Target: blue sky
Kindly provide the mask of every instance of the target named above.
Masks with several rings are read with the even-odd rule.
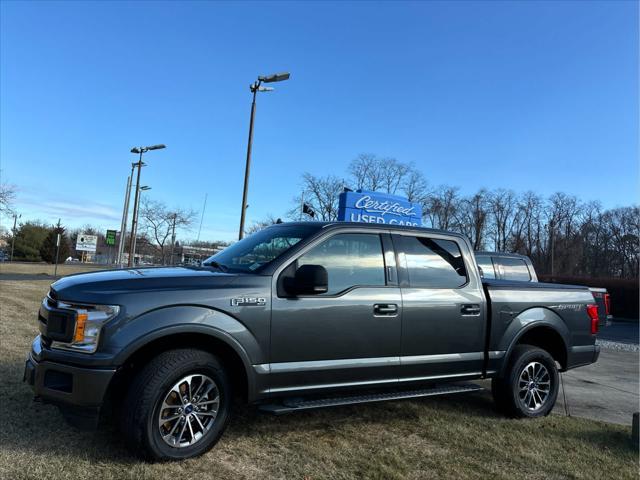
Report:
[[[350,159],[365,151],[416,164],[432,185],[458,185],[465,194],[482,187],[533,190],[545,196],[560,190],[613,207],[638,202],[638,2],[318,2],[252,3],[190,2],[1,2],[0,87],[0,156],[3,180],[19,187],[18,207],[24,218],[80,226],[87,223],[119,229],[125,182],[129,171],[131,146],[165,143],[168,149],[149,153],[142,183],[152,186],[150,195],[171,205],[200,210],[206,192],[208,196],[202,238],[232,240],[237,234],[250,104],[249,83],[260,74],[289,70],[292,78],[258,99],[249,202],[249,223],[270,214],[282,216],[291,206],[303,172],[343,174]],[[197,228],[181,236],[195,238]]]

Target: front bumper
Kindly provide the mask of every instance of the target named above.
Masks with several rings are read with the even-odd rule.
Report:
[[[104,368],[86,368],[45,360],[38,360],[39,352],[36,351],[36,341],[26,361],[23,380],[31,386],[36,396],[47,402],[54,403],[64,406],[78,407],[99,410],[103,403],[107,390],[116,370]]]

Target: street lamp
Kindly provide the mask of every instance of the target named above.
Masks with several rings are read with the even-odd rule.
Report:
[[[273,91],[273,88],[262,86],[262,83],[270,83],[284,81],[290,79],[290,73],[285,72],[264,76],[259,76],[257,80],[250,86],[250,90],[253,94],[251,110],[249,133],[246,160],[243,194],[239,232],[239,239],[243,239],[244,233],[245,214],[247,206],[248,185],[250,169],[251,154],[256,102],[256,96],[257,92]]]
[[[129,268],[133,266],[133,261],[135,254],[135,249],[138,219],[138,214],[140,191],[141,190],[140,183],[141,169],[144,164],[142,160],[143,154],[148,151],[163,149],[167,147],[163,144],[142,147],[135,147],[131,149],[131,153],[139,154],[139,159],[136,165],[138,170],[137,172],[136,191],[134,199],[133,215],[131,231],[130,247],[128,263]]]

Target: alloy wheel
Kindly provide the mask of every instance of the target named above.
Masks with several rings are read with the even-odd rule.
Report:
[[[518,396],[521,403],[527,410],[533,412],[537,411],[543,407],[549,397],[551,389],[551,378],[548,370],[545,365],[536,361],[527,364],[522,371],[519,377],[518,388]]]
[[[158,427],[163,441],[172,447],[179,448],[189,447],[201,440],[214,424],[217,416],[220,404],[220,393],[217,385],[214,380],[204,374],[193,374],[184,377],[175,384],[166,394],[158,413]]]

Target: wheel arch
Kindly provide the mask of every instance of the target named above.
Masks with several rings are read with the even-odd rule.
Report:
[[[570,333],[564,321],[554,312],[545,308],[534,308],[526,311],[519,315],[514,324],[520,327],[509,343],[499,374],[503,376],[515,346],[525,344],[532,345],[547,351],[560,365],[561,372],[567,369],[569,355],[569,345]]]
[[[200,349],[216,355],[227,370],[235,391],[243,402],[252,402],[257,396],[256,375],[252,365],[252,356],[261,355],[258,343],[251,333],[237,320],[224,313],[200,307],[189,306],[168,308],[150,312],[128,322],[120,331],[120,338],[126,338],[126,347],[118,351],[114,362],[118,367],[105,396],[105,403],[114,404],[119,393],[126,388],[133,375],[152,358],[165,351],[180,348],[191,348]],[[250,352],[238,338],[248,345]],[[154,330],[149,331],[149,326],[154,326]],[[176,318],[180,318],[180,323],[176,323]]]

